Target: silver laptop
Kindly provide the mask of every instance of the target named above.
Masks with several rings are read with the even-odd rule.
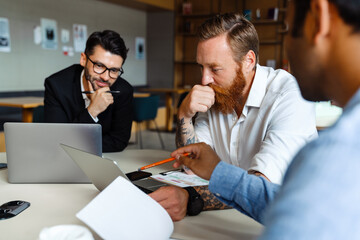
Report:
[[[116,161],[105,158],[100,157],[63,144],[60,145],[67,153],[79,166],[89,178],[98,190],[101,191],[104,189],[119,176],[120,176],[130,181],[128,177],[121,169]],[[145,178],[137,180],[131,181],[135,185],[140,189],[146,193],[150,193],[163,186],[169,185],[151,178]]]
[[[80,168],[74,162],[63,150],[60,146],[60,143],[68,144],[89,152],[93,154],[101,156],[102,152],[102,134],[101,125],[97,124],[82,124],[60,123],[14,123],[6,122],[4,126],[5,139],[8,167],[8,181],[11,183],[90,183],[90,181]]]

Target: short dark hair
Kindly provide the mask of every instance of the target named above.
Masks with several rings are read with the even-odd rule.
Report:
[[[334,4],[338,11],[340,16],[344,21],[347,24],[353,27],[354,32],[360,32],[360,0],[327,0],[331,3]],[[302,30],[304,25],[306,15],[310,9],[310,0],[294,0],[295,12],[293,21],[293,25],[292,36],[295,37],[301,36],[303,34]]]
[[[101,32],[100,31],[94,32],[91,34],[87,40],[86,44],[85,53],[89,56],[93,55],[94,49],[95,47],[99,45],[105,50],[117,55],[121,56],[123,59],[123,65],[127,57],[128,48],[126,48],[124,40],[121,37],[117,32],[110,30],[105,30]]]
[[[240,14],[236,13],[227,13],[220,15],[218,15],[205,21],[198,29],[198,35],[200,42],[211,38],[216,37],[222,34],[227,34],[227,40],[233,53],[233,57],[235,61],[240,62],[245,55],[251,50],[255,53],[256,57],[256,62],[258,62],[259,54],[259,41],[257,32],[253,24]]]

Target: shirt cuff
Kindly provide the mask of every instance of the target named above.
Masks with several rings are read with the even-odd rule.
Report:
[[[244,174],[248,172],[243,169],[227,163],[221,161],[215,168],[211,176],[209,183],[209,190],[216,196],[220,198],[228,200],[233,198],[234,191],[237,187],[241,178],[243,178]]]
[[[95,118],[88,112],[91,117],[94,121],[96,124],[99,120],[96,116]]]

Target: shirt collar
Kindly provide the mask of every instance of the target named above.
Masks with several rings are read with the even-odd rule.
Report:
[[[245,106],[254,107],[260,107],[261,104],[265,95],[266,91],[267,83],[266,85],[267,75],[266,70],[258,64],[257,65],[255,75],[249,94],[246,102]]]

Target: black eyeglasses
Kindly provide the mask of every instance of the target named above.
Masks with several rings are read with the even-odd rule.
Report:
[[[112,68],[108,68],[104,65],[101,63],[95,62],[91,60],[87,54],[85,54],[86,56],[93,65],[93,71],[98,74],[102,74],[106,71],[108,70],[109,76],[110,78],[115,79],[122,75],[124,72],[123,68],[121,67],[120,69]]]

